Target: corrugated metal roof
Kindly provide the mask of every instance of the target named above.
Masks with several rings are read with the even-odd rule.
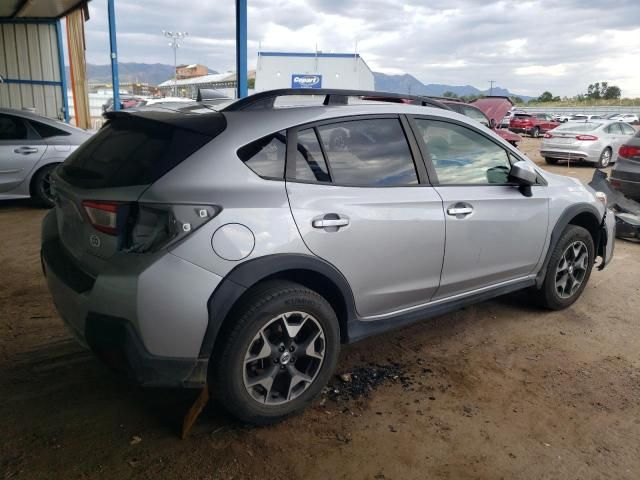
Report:
[[[23,20],[28,18],[49,19],[54,19],[59,18],[80,7],[86,4],[90,0],[31,0],[27,1],[21,0],[2,0],[0,3],[0,19],[18,19]]]

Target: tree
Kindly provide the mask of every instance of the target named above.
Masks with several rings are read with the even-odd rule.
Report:
[[[451,91],[446,91],[443,93],[443,97],[450,98],[458,98],[458,95],[455,93]]]
[[[524,102],[522,98],[517,96],[515,97],[513,97],[512,100],[515,104],[523,104]]]
[[[541,102],[550,102],[553,100],[553,96],[551,92],[547,91],[546,90],[543,94],[538,97],[538,101]]]
[[[618,86],[612,85],[614,86],[609,86],[606,90],[603,96],[603,98],[608,99],[620,99],[621,97],[621,90]]]

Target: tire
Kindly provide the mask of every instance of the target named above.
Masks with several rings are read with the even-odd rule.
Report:
[[[45,208],[52,208],[55,204],[53,197],[51,194],[49,180],[51,172],[57,167],[57,164],[51,164],[43,167],[35,173],[31,180],[30,189],[31,199],[35,205]]]
[[[540,305],[552,310],[559,310],[569,307],[580,297],[589,279],[595,257],[595,250],[593,240],[590,233],[584,228],[576,225],[568,225],[556,245],[551,255],[544,280],[541,288],[535,292]],[[580,252],[572,261],[571,255],[576,253],[576,246]],[[573,283],[575,279],[580,281],[577,286]],[[562,280],[566,274],[567,278],[563,285]],[[586,257],[582,257],[582,253],[586,253]],[[582,265],[579,269],[576,264]]]
[[[243,422],[256,425],[266,425],[278,422],[291,415],[299,412],[311,404],[327,383],[336,366],[340,347],[339,325],[335,312],[327,301],[317,293],[301,285],[286,281],[268,281],[248,293],[230,319],[230,328],[226,330],[218,352],[214,352],[210,367],[210,386],[212,394],[226,410]],[[301,371],[308,381],[298,375]]]
[[[550,165],[556,165],[558,161],[558,159],[557,158],[545,157],[545,162]]]
[[[539,138],[540,134],[540,128],[538,127],[534,127],[531,132],[531,136],[534,138]]]
[[[612,150],[610,147],[606,147],[601,154],[599,159],[596,163],[596,168],[605,168],[611,164],[612,156]]]

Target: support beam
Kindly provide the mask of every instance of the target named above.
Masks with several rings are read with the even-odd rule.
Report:
[[[116,111],[120,109],[119,83],[117,49],[116,34],[116,25],[114,4],[114,0],[108,0],[108,22],[110,42],[110,54],[113,92],[113,107]]]
[[[62,97],[63,113],[64,121],[68,124],[70,120],[70,116],[67,92],[67,87],[65,66],[64,57],[62,37],[62,28],[60,20],[58,19],[55,24],[56,32],[58,54],[58,58],[60,73],[60,85]]]
[[[237,98],[245,98],[248,94],[247,65],[247,0],[236,0],[236,67],[237,89]]]

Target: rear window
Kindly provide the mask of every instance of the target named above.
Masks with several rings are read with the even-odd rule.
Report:
[[[147,185],[153,183],[211,140],[211,136],[180,128],[176,126],[136,117],[124,117],[110,120],[102,129],[70,155],[63,165],[61,173],[65,180],[78,187],[90,189]]]

